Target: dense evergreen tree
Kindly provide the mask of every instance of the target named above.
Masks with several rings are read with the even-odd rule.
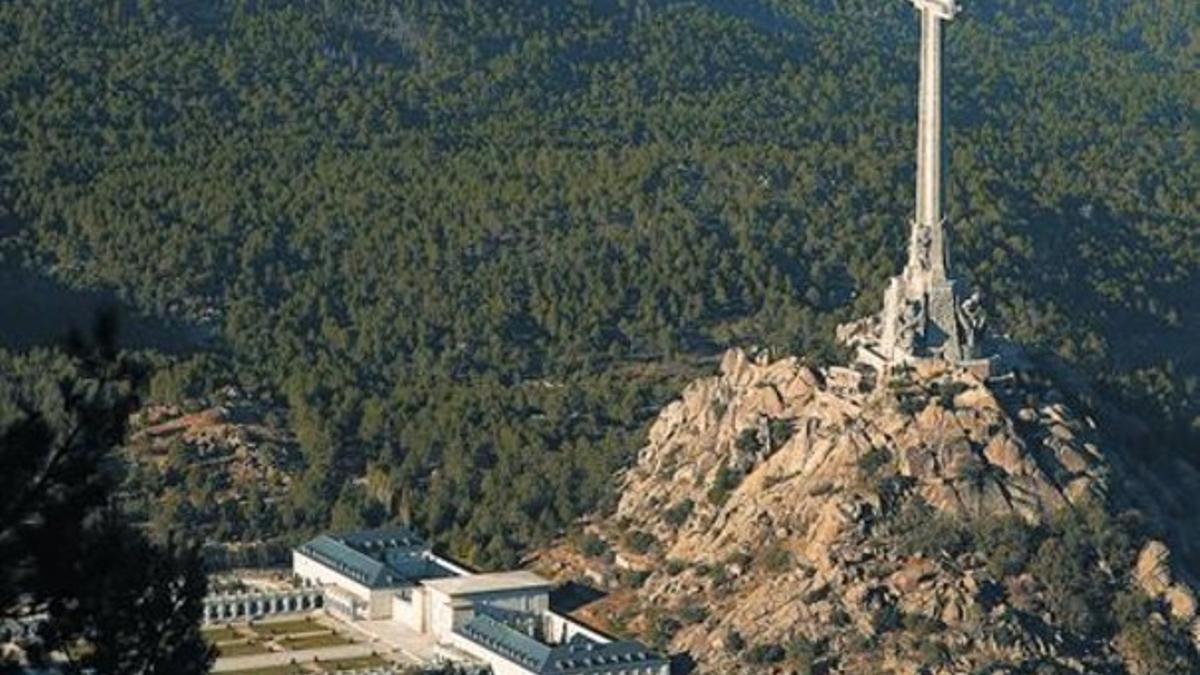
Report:
[[[612,471],[630,456],[654,407],[718,347],[749,343],[825,358],[836,322],[877,309],[883,282],[900,267],[911,199],[916,23],[906,3],[678,0],[468,2],[440,0],[47,2],[0,4],[0,33],[11,46],[0,69],[0,216],[8,253],[52,270],[67,284],[112,286],[138,305],[217,326],[226,353],[178,363],[155,381],[158,395],[194,395],[231,376],[285,399],[305,457],[290,500],[277,505],[279,527],[296,531],[326,527],[345,482],[363,479],[368,466],[386,466],[394,494],[372,497],[466,556],[493,562],[554,533],[605,498]],[[990,300],[994,326],[1034,350],[1066,359],[1111,398],[1150,421],[1149,459],[1195,457],[1200,426],[1200,277],[1200,157],[1194,106],[1197,2],[977,0],[948,33],[947,111],[953,168],[949,199],[955,261]],[[199,514],[191,525],[210,534],[215,515]],[[339,519],[358,512],[346,496]]]

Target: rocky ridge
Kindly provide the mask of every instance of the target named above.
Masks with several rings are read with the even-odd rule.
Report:
[[[612,582],[618,576],[640,587],[635,605],[616,610],[594,609],[595,618],[617,621],[696,661],[701,672],[1033,672],[1034,665],[1050,672],[1151,672],[1162,665],[1143,662],[1145,636],[1120,632],[1101,642],[1080,643],[1042,596],[1049,592],[1022,559],[1010,567],[979,545],[950,546],[936,540],[961,531],[945,523],[1007,524],[992,531],[1021,532],[1072,514],[1106,513],[1116,486],[1095,423],[1075,415],[1052,389],[1034,395],[1019,388],[992,388],[969,373],[928,366],[868,390],[842,369],[818,370],[792,357],[772,362],[734,349],[724,356],[719,375],[695,381],[659,415],[634,466],[623,475],[617,513],[592,529],[614,552],[559,565],[560,576],[586,571],[593,581]],[[1147,615],[1173,635],[1189,635],[1200,646],[1200,627],[1193,590],[1181,580],[1165,544],[1153,540],[1137,551],[1128,583],[1102,554],[1091,565],[1155,603]]]

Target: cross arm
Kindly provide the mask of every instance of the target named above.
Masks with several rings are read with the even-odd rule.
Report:
[[[951,20],[961,11],[961,7],[956,0],[911,0],[912,4],[919,10],[923,12],[927,11],[931,12],[938,18],[944,20]]]

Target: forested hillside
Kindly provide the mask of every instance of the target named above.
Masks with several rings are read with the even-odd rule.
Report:
[[[0,4],[0,226],[5,266],[23,260],[72,285],[111,287],[141,307],[172,316],[215,320],[223,335],[219,352],[176,362],[157,378],[159,396],[180,397],[231,381],[285,400],[306,467],[288,501],[274,504],[280,529],[296,532],[354,518],[407,517],[469,561],[503,563],[609,498],[609,479],[641,442],[642,426],[698,359],[732,343],[829,356],[835,323],[876,309],[884,280],[900,267],[911,202],[916,24],[908,2],[809,0],[324,0],[50,0]],[[985,290],[994,326],[1036,351],[1057,354],[1149,425],[1146,456],[1196,456],[1200,423],[1200,128],[1197,111],[1200,6],[1192,0],[1129,3],[1122,0],[973,0],[948,32],[947,110],[952,169],[949,204],[957,271]]]

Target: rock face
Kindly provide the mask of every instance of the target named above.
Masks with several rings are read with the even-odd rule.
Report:
[[[897,470],[935,510],[967,516],[1011,513],[1034,522],[1065,507],[1102,499],[1107,489],[1107,468],[1085,428],[1056,403],[1027,411],[1029,422],[1013,422],[991,391],[970,375],[929,374],[922,380],[869,393],[830,390],[822,374],[791,359],[755,365],[737,349],[725,355],[719,376],[691,383],[680,400],[667,406],[649,432],[650,443],[639,454],[637,465],[625,475],[617,516],[638,524],[673,546],[666,556],[697,560],[721,553],[731,545],[757,546],[781,531],[804,535],[815,559],[826,553],[822,548],[865,522],[880,508],[878,491],[867,481],[872,463],[895,463]],[[695,517],[679,530],[663,518],[671,506],[690,500]],[[709,497],[722,472],[741,475],[740,484],[719,504]]]
[[[689,653],[703,672],[766,672],[775,667],[728,646],[730,642],[783,645],[803,639],[840,654],[871,653],[870,661],[838,658],[834,672],[971,672],[997,664],[1053,663],[1069,672],[1088,672],[1120,661],[1115,648],[1079,659],[1063,648],[1065,636],[1037,622],[1037,582],[1025,576],[1008,579],[999,587],[981,555],[931,556],[899,550],[888,536],[902,502],[967,521],[1003,517],[1036,525],[1064,510],[1082,510],[1103,504],[1110,490],[1111,472],[1094,430],[1051,396],[1041,398],[997,393],[969,374],[927,367],[868,391],[847,374],[822,372],[793,359],[752,361],[743,351],[727,352],[717,376],[695,381],[660,414],[635,465],[621,477],[621,496],[614,515],[595,530],[620,550],[632,531],[652,535],[654,554],[643,557],[638,620],[664,613],[703,618],[673,626],[670,649]],[[1176,621],[1195,622],[1196,596],[1172,574],[1165,545],[1147,545],[1136,565],[1137,580],[1148,596],[1163,601]],[[1026,597],[1031,611],[1009,611]],[[937,648],[918,636],[937,632]]]
[[[1151,541],[1144,546],[1138,557],[1135,570],[1135,577],[1141,589],[1151,598],[1163,602],[1174,619],[1187,622],[1193,621],[1197,615],[1197,599],[1191,588],[1175,581],[1170,558],[1170,552],[1166,545],[1159,541]]]

